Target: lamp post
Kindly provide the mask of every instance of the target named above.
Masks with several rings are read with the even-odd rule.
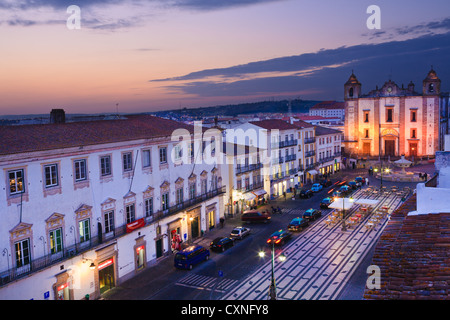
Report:
[[[277,300],[276,286],[274,272],[275,253],[274,246],[274,241],[272,241],[272,252],[271,271],[271,283],[269,287],[269,291],[268,295],[270,300]],[[283,254],[279,255],[279,260],[282,262],[286,260],[286,256]],[[262,259],[265,255],[264,251],[261,251],[258,254]]]
[[[384,168],[380,167],[380,189],[382,188],[383,184],[383,169]],[[388,173],[390,172],[390,169],[389,168],[385,168],[385,172]],[[374,171],[377,172],[378,172],[378,168],[375,168]]]

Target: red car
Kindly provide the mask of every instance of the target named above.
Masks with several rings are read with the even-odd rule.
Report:
[[[262,222],[266,222],[270,221],[271,218],[268,213],[255,210],[248,210],[250,211],[246,211],[242,214],[241,219],[242,221],[251,222],[257,222],[261,221]]]

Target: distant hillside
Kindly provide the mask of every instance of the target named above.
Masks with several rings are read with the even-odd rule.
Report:
[[[210,107],[194,108],[186,108],[179,110],[170,110],[169,112],[176,114],[184,114],[194,116],[236,116],[240,114],[272,113],[287,113],[289,101],[287,100],[282,100],[280,101],[266,101],[250,103],[246,103],[231,105],[214,106]],[[295,100],[291,100],[291,109],[293,113],[309,113],[309,108],[322,101],[303,100],[297,99]],[[169,111],[162,111],[157,113],[166,113]]]

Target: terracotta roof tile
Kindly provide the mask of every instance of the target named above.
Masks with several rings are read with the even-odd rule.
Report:
[[[24,125],[18,126],[0,126],[0,136],[1,140],[0,149],[0,155],[14,154],[19,153],[92,145],[107,143],[159,137],[165,136],[170,137],[174,130],[180,128],[186,128],[193,134],[193,126],[172,120],[164,119],[147,115],[135,115],[126,117],[128,119],[88,121],[57,124]]]
[[[450,235],[449,231],[450,225],[450,213],[444,213],[408,216],[408,212],[416,210],[416,196],[413,195],[397,210],[392,214],[391,218],[379,240],[375,249],[372,264],[379,266],[381,273],[381,286],[379,290],[365,288],[364,299],[400,299],[404,300],[417,299],[450,299]]]

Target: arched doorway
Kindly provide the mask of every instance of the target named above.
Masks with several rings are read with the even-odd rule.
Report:
[[[388,157],[389,156],[397,156],[399,153],[399,135],[396,129],[386,129],[381,132],[380,139],[380,155]]]

